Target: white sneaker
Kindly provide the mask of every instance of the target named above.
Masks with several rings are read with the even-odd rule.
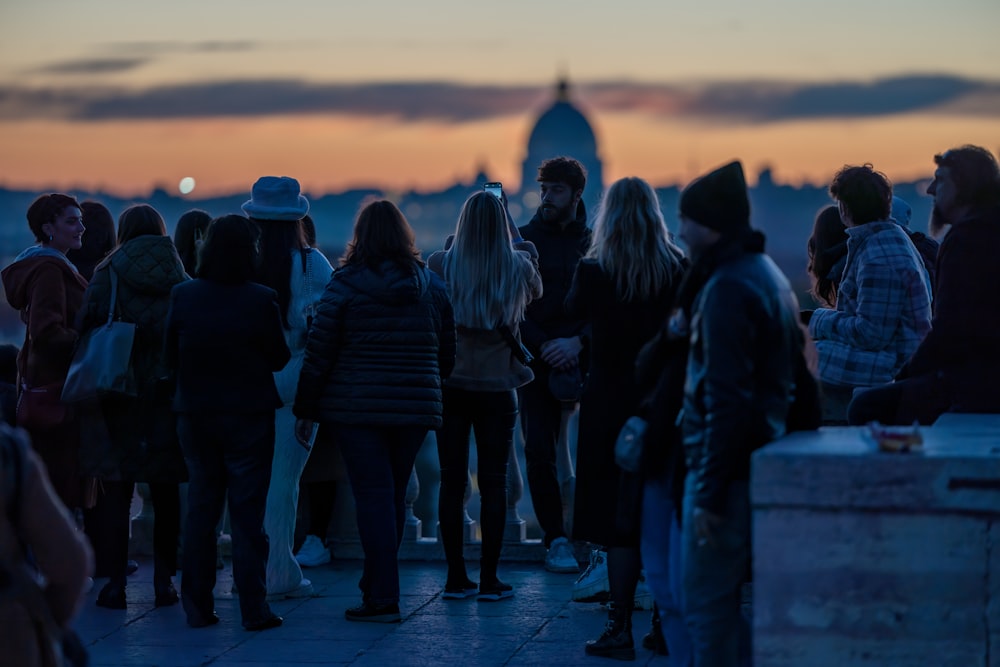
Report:
[[[653,606],[653,599],[652,594],[646,583],[645,573],[643,569],[640,575],[636,588],[634,598],[634,610],[652,610]]]
[[[302,579],[298,586],[289,591],[275,593],[267,592],[266,601],[278,601],[286,599],[292,599],[312,597],[315,592],[310,580],[306,579]]]
[[[545,567],[548,571],[558,573],[575,573],[579,572],[579,565],[575,558],[572,546],[566,537],[561,537],[553,540],[547,552],[545,559]]]
[[[580,602],[604,602],[609,598],[610,594],[609,578],[606,559],[607,555],[605,551],[595,549],[591,552],[588,566],[572,586],[572,600]]]
[[[331,557],[330,552],[318,536],[309,534],[307,536],[298,552],[295,556],[296,560],[301,567],[315,567],[327,564],[331,562]]]

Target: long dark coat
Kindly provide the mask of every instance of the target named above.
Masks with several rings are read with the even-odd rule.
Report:
[[[134,238],[121,246],[95,269],[79,318],[80,335],[106,322],[111,294],[111,267],[116,272],[118,283],[117,310],[121,320],[137,324],[132,361],[139,396],[107,396],[100,399],[99,405],[81,415],[81,462],[84,474],[110,479],[121,479],[145,482],[178,482],[186,480],[186,469],[177,439],[175,419],[170,406],[170,389],[164,380],[166,373],[162,360],[164,332],[171,289],[188,278],[170,237],[149,235]]]
[[[635,378],[635,361],[640,348],[659,331],[668,315],[680,277],[676,276],[671,288],[663,289],[656,298],[626,303],[617,296],[613,279],[605,273],[593,259],[584,259],[578,264],[574,280],[565,304],[571,316],[583,318],[590,323],[589,373],[581,399],[577,451],[573,538],[607,546],[638,546],[637,522],[626,527],[618,518],[622,491],[628,498],[637,495],[639,481],[636,476],[624,474],[614,461],[614,443],[624,422],[637,412],[641,397]]]

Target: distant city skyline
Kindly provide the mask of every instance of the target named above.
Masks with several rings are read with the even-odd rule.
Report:
[[[520,189],[528,135],[537,117],[551,102],[554,83],[565,74],[573,85],[572,99],[594,124],[607,182],[633,174],[659,185],[680,184],[731,157],[743,160],[750,175],[769,165],[781,183],[825,183],[842,164],[870,162],[896,182],[929,177],[934,153],[965,142],[1000,149],[999,3],[992,0],[956,0],[951,3],[848,0],[824,5],[791,1],[650,4],[636,0],[598,6],[558,1],[541,4],[512,0],[496,6],[437,0],[414,4],[381,0],[358,3],[287,0],[282,3],[188,0],[140,5],[122,0],[10,2],[0,10],[0,186],[13,189],[87,189],[140,197],[157,187],[176,193],[182,178],[194,178],[193,198],[243,191],[261,174],[295,175],[310,193],[338,192],[353,187],[434,191],[469,179],[480,167],[515,191]]]

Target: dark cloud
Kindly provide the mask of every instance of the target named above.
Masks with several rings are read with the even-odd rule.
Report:
[[[716,83],[698,86],[678,86],[647,84],[597,84],[586,88],[588,102],[596,108],[619,110],[636,110],[654,114],[698,118],[709,121],[762,123],[817,118],[872,117],[938,109],[959,113],[976,113],[982,115],[1000,115],[1000,83],[971,80],[957,77],[913,75],[889,78],[872,82],[793,83],[768,81]],[[974,107],[960,102],[976,97],[981,103]]]
[[[261,47],[260,43],[248,40],[211,40],[207,41],[186,42],[182,41],[157,41],[115,42],[106,44],[105,48],[113,52],[122,53],[158,55],[176,53],[215,53],[244,52],[254,50]]]
[[[168,85],[138,91],[115,88],[72,88],[30,89],[14,86],[0,87],[0,118],[53,117],[81,120],[158,119],[320,113],[390,117],[406,121],[470,122],[540,109],[551,99],[551,86],[480,86],[438,82],[343,84],[313,84],[300,81],[276,79]],[[742,82],[689,86],[616,82],[581,85],[572,94],[590,112],[632,110],[656,116],[715,122],[764,123],[799,119],[876,117],[910,112],[939,110],[943,113],[1000,116],[1000,83],[945,76],[904,76],[867,83],[848,82],[832,83]]]
[[[137,68],[149,62],[149,58],[139,57],[115,57],[111,58],[99,58],[65,61],[54,63],[30,70],[31,73],[69,75],[92,74],[108,74],[124,72]]]

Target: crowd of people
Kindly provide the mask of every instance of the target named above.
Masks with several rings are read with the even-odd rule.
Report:
[[[397,555],[403,538],[406,489],[418,451],[430,431],[435,433],[440,467],[439,538],[448,565],[441,600],[503,601],[517,592],[500,578],[508,473],[518,423],[523,431],[529,493],[546,551],[547,570],[578,574],[577,544],[595,548],[577,585],[590,585],[598,562],[607,570],[608,626],[583,648],[590,656],[635,659],[632,619],[637,583],[644,578],[656,603],[650,641],[685,666],[750,664],[750,634],[742,596],[751,564],[750,458],[755,450],[793,430],[843,424],[930,424],[943,412],[1000,412],[992,381],[1000,371],[1000,267],[991,256],[1000,243],[1000,170],[991,152],[963,145],[934,157],[933,212],[927,233],[913,231],[909,206],[872,165],[846,166],[834,175],[828,191],[835,204],[819,211],[805,253],[817,309],[802,309],[788,280],[765,252],[765,237],[754,228],[742,165],[734,161],[693,180],[680,195],[676,244],[653,188],[641,178],[624,178],[608,186],[590,226],[582,200],[587,175],[576,159],[555,156],[538,167],[540,206],[527,225],[516,227],[501,196],[482,191],[469,196],[443,249],[423,260],[405,215],[387,199],[365,203],[337,268],[317,249],[308,201],[294,178],[266,176],[256,181],[241,214],[186,213],[171,239],[159,212],[145,204],[130,206],[115,220],[104,206],[57,193],[40,196],[26,214],[36,241],[1,272],[8,303],[20,312],[27,333],[9,375],[17,390],[4,396],[5,419],[24,431],[1,430],[0,568],[42,573],[51,625],[67,628],[91,576],[109,578],[95,600],[102,608],[127,609],[129,510],[136,482],[148,483],[155,512],[153,578],[156,606],[182,604],[190,627],[214,626],[218,524],[227,510],[231,524],[233,571],[243,627],[256,632],[282,624],[267,601],[313,594],[301,566],[327,563],[325,494],[302,478],[314,448],[332,442],[341,454],[354,497],[364,561],[360,604],[345,611],[347,620],[389,623],[402,619]],[[109,319],[135,323],[130,391],[67,404],[60,396],[78,342]],[[477,583],[466,564],[464,523],[472,434],[477,450],[482,544]],[[579,410],[573,506],[564,506],[556,450],[575,409]],[[640,465],[623,463],[620,433],[642,423]],[[3,598],[0,616],[6,628],[32,622],[30,606]],[[13,650],[31,665],[41,644],[27,631]],[[182,518],[180,483],[187,482],[187,512]],[[318,508],[306,526],[299,505]],[[182,542],[180,591],[174,584]]]

